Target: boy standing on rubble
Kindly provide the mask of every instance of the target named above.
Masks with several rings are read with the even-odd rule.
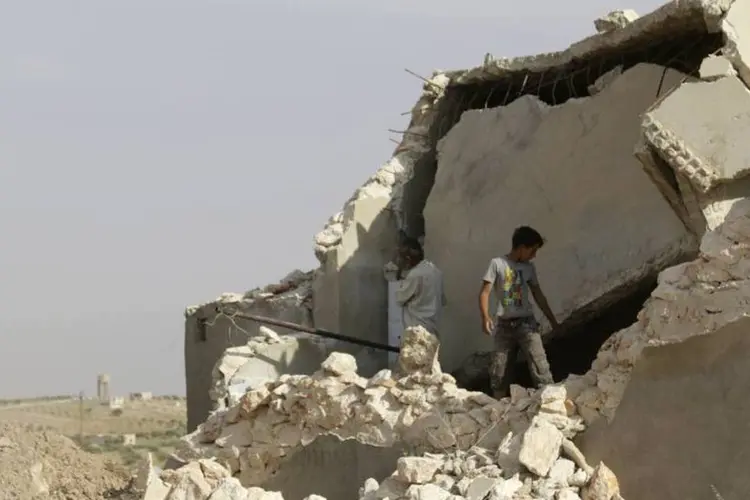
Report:
[[[494,397],[498,399],[507,395],[513,376],[519,348],[524,351],[533,381],[538,386],[554,383],[540,333],[540,326],[535,318],[529,296],[529,292],[554,329],[559,326],[539,285],[535,267],[532,261],[544,243],[542,236],[530,226],[520,226],[512,234],[512,251],[505,256],[492,259],[485,274],[479,296],[479,303],[483,329],[485,334],[494,336],[495,350],[490,369],[490,378]],[[498,305],[494,320],[489,311],[489,297],[493,287],[498,300]]]
[[[441,271],[431,262],[424,258],[424,254],[421,244],[416,239],[406,238],[400,246],[397,257],[398,273],[397,279],[401,281],[395,294],[396,301],[402,308],[402,317],[404,329],[418,325],[422,326],[434,335],[438,336],[438,324],[442,308],[446,302],[443,290],[443,276]]]

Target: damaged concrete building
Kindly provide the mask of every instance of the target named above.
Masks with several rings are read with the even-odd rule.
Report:
[[[560,52],[510,59],[486,57],[481,67],[433,74],[426,83],[395,155],[364,184],[314,239],[320,269],[291,275],[278,284],[243,295],[229,295],[186,311],[185,356],[190,434],[186,441],[195,461],[152,481],[168,498],[183,498],[178,491],[197,487],[203,497],[234,498],[220,488],[240,492],[236,498],[281,498],[265,490],[277,490],[288,500],[318,494],[328,498],[551,499],[585,500],[710,498],[714,490],[731,499],[750,496],[750,482],[740,475],[738,458],[750,445],[736,434],[750,417],[742,392],[750,378],[744,359],[746,317],[750,294],[750,144],[743,138],[750,124],[750,0],[676,0],[643,17],[623,10],[596,21],[597,33]],[[458,387],[451,373],[491,346],[479,330],[475,296],[487,261],[508,249],[512,228],[524,224],[535,226],[548,240],[536,263],[551,307],[563,326],[545,339],[557,384],[536,391],[514,386],[512,396],[501,401]],[[441,325],[441,350],[424,331],[407,330],[398,374],[385,370],[386,356],[338,342],[322,344],[292,331],[261,332],[258,325],[232,317],[233,312],[251,312],[383,343],[388,339],[388,285],[383,273],[402,234],[424,239],[426,256],[443,270],[448,304]]]

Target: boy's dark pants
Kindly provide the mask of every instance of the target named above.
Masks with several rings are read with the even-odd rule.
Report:
[[[498,318],[494,334],[495,350],[490,369],[490,379],[493,392],[496,397],[503,397],[507,395],[512,382],[519,349],[523,350],[528,364],[532,379],[537,387],[554,382],[539,331],[540,327],[534,317],[523,317],[525,318],[504,319]]]

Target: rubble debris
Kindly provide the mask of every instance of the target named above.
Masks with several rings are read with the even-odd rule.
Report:
[[[608,32],[623,28],[640,17],[634,10],[627,9],[625,10],[615,10],[602,17],[595,20],[594,23],[597,32],[602,33]]]

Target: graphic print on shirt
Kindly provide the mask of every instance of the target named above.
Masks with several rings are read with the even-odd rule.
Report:
[[[519,310],[522,306],[522,295],[523,273],[519,270],[515,271],[509,266],[505,267],[503,290],[503,306],[510,309],[514,308]]]

